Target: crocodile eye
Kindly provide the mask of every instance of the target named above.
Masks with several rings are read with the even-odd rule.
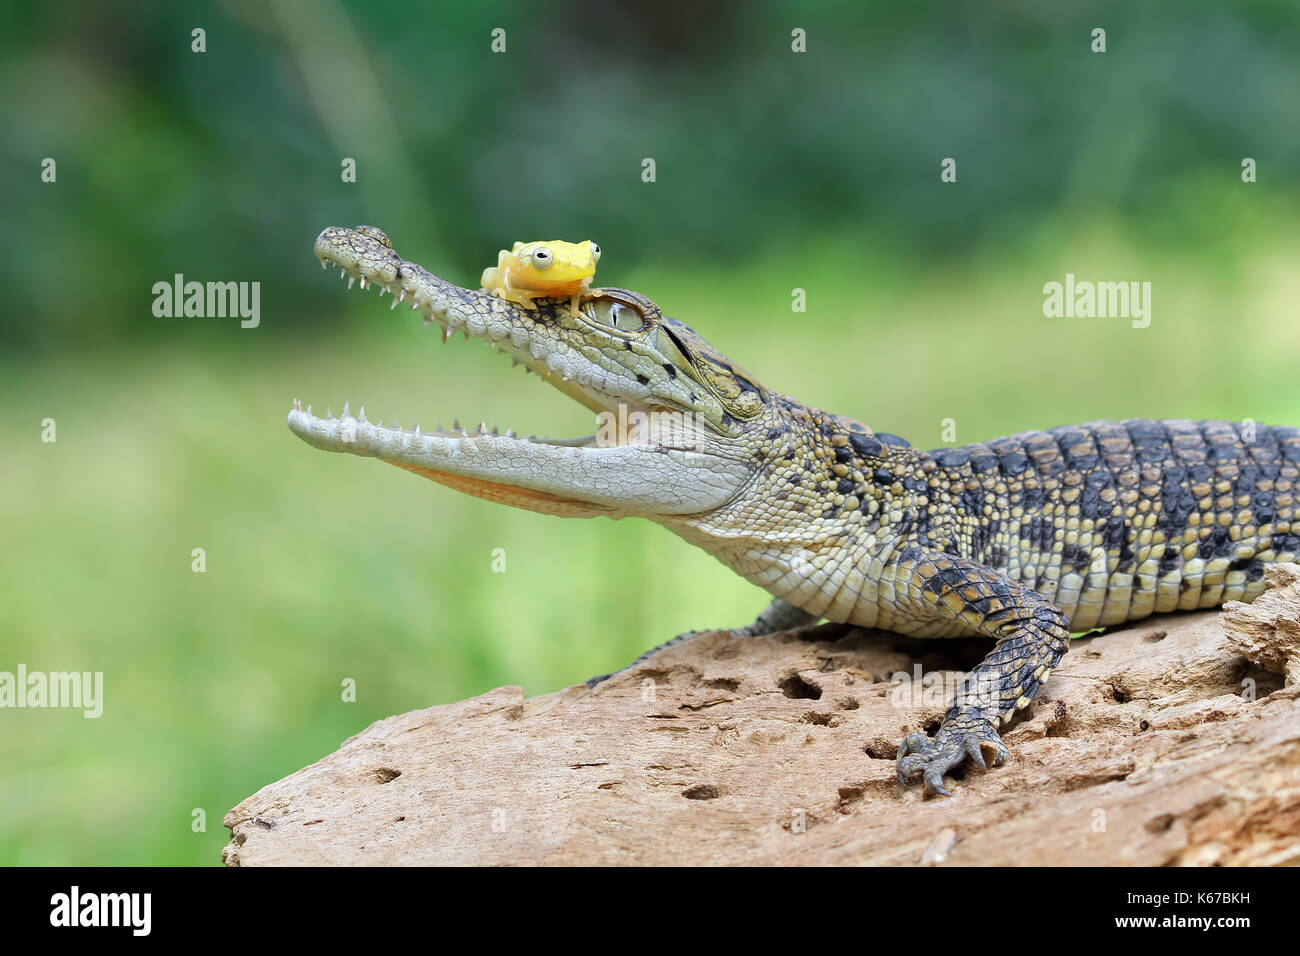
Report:
[[[592,255],[594,260],[599,260],[601,254],[601,250],[598,244],[593,242],[590,246]]]
[[[640,331],[644,326],[643,317],[633,309],[616,303],[609,311],[613,326],[621,331],[630,332]]]
[[[544,270],[549,268],[553,263],[553,256],[549,249],[545,247],[540,247],[535,249],[532,255],[532,261],[535,268],[539,270]]]
[[[635,308],[607,298],[591,300],[585,307],[587,316],[596,323],[627,333],[640,332],[645,326],[644,316]]]

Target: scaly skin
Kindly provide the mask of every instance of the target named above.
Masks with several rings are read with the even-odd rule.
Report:
[[[981,633],[997,641],[990,655],[969,675],[933,739],[911,733],[899,748],[899,782],[920,773],[928,790],[944,794],[943,774],[964,761],[1001,763],[1007,753],[997,731],[1029,703],[1067,649],[1070,632],[1142,618],[1152,613],[1251,600],[1263,590],[1263,565],[1300,558],[1300,524],[1293,530],[1300,459],[1300,429],[1220,422],[1134,420],[1037,431],[961,448],[918,451],[899,438],[769,391],[645,297],[625,290],[595,288],[581,297],[581,315],[571,316],[567,300],[538,300],[532,310],[445,282],[399,256],[379,229],[330,227],[316,239],[321,262],[388,291],[443,328],[486,339],[595,412],[645,418],[641,430],[562,442],[499,436],[485,429],[424,432],[368,423],[364,417],[318,418],[295,403],[288,425],[318,448],[376,457],[467,493],[548,514],[648,518],[667,527],[775,596],[773,606],[746,632],[754,633],[822,618],[929,638]]]

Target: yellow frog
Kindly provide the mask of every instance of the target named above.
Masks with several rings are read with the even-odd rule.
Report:
[[[601,251],[597,244],[589,240],[576,243],[555,240],[551,241],[515,242],[511,251],[500,250],[497,266],[484,269],[481,281],[483,290],[529,308],[535,308],[532,299],[570,296],[570,313],[577,316],[579,296],[589,289]]]

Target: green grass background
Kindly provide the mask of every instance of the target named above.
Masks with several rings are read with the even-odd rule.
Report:
[[[515,683],[541,694],[613,669],[684,629],[748,622],[767,597],[701,553],[647,522],[553,519],[474,500],[375,461],[315,451],[284,426],[291,399],[429,425],[454,418],[553,435],[587,434],[592,416],[476,343],[441,344],[417,319],[320,271],[310,243],[325,224],[378,223],[406,256],[467,285],[502,244],[539,235],[596,238],[605,250],[598,281],[643,290],[771,387],[934,448],[949,417],[961,444],[1027,429],[1108,417],[1210,417],[1300,424],[1300,195],[1294,134],[1295,12],[1282,4],[1157,5],[1159,12],[993,10],[1003,30],[967,11],[943,21],[851,5],[731,5],[657,35],[639,13],[618,58],[559,58],[610,25],[604,6],[561,3],[554,23],[519,5],[412,14],[407,31],[386,30],[397,8],[321,5],[325,33],[294,37],[277,3],[107,16],[90,5],[56,5],[45,20],[7,11],[0,173],[13,216],[0,241],[0,283],[11,300],[0,325],[0,669],[104,671],[106,704],[98,721],[72,711],[0,710],[0,864],[215,863],[225,839],[221,815],[255,789],[323,756],[375,719]],[[179,271],[189,278],[262,281],[262,328],[245,331],[228,319],[154,319],[149,287]],[[1083,279],[1151,281],[1153,322],[1043,318],[1041,287],[1069,271]],[[367,78],[396,121],[377,124],[365,94],[324,111],[308,78],[323,49],[343,76]],[[1094,15],[1113,25],[1110,62],[1073,54]],[[789,63],[789,23],[803,21],[829,54]],[[507,22],[518,54],[484,62],[487,28]],[[338,156],[361,154],[361,184],[339,183]],[[211,53],[191,59],[187,30],[208,23]],[[51,153],[60,159],[58,186],[40,185],[34,170]],[[1240,156],[1259,153],[1261,183],[1240,183]],[[959,156],[959,183],[938,183],[938,157]],[[659,183],[639,182],[640,156],[660,156]],[[191,573],[191,549],[206,549],[207,573]],[[790,312],[794,287],[807,290],[808,312]],[[57,443],[39,441],[44,418],[57,420]],[[492,549],[505,548],[507,572],[492,573]],[[340,699],[344,679],[357,681],[356,703]],[[206,832],[192,831],[193,810],[206,811]]]

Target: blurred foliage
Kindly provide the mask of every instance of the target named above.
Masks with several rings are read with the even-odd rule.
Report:
[[[644,290],[771,386],[933,447],[950,417],[962,442],[1063,422],[1150,415],[1300,422],[1297,356],[1300,8],[1284,2],[928,5],[840,3],[265,3],[7,5],[0,14],[0,174],[6,213],[0,244],[0,448],[0,669],[104,670],[108,703],[99,721],[62,711],[0,711],[0,862],[213,864],[224,840],[221,813],[262,785],[318,758],[374,719],[516,682],[536,694],[614,669],[680,630],[749,621],[766,596],[652,524],[549,519],[467,498],[378,463],[306,449],[282,424],[291,398],[339,407],[347,397],[390,419],[469,419],[555,435],[589,432],[591,416],[483,348],[434,347],[434,334],[320,272],[310,242],[325,224],[379,224],[405,256],[466,284],[513,239],[593,237],[604,246],[600,281]],[[1065,275],[1153,282],[1153,325],[1043,319],[1041,286]],[[246,332],[233,320],[153,318],[151,285],[180,272],[190,279],[261,282],[262,327]],[[1242,156],[1259,161],[1259,183],[1240,183]],[[1108,29],[1108,53],[1088,51],[1093,26]],[[939,183],[944,156],[958,158],[958,183]],[[808,30],[808,54],[789,52],[793,26]],[[507,29],[507,54],[488,52],[491,28]],[[791,315],[791,288],[808,290],[809,312]],[[359,182],[340,182],[342,157],[357,158]],[[191,548],[207,549],[208,573],[190,573]],[[39,182],[44,156],[58,160],[58,183]],[[190,53],[192,27],[207,28],[207,53]],[[38,441],[43,418],[58,421],[57,444]],[[358,680],[358,703],[339,701],[345,677]],[[657,160],[657,183],[640,182],[642,158]],[[490,573],[495,547],[507,549],[508,573]],[[192,809],[207,810],[207,833],[191,832]]]
[[[332,296],[312,273],[304,236],[327,224],[372,222],[385,228],[407,255],[469,277],[514,237],[594,236],[609,250],[604,269],[710,260],[728,266],[772,247],[791,255],[818,237],[875,238],[915,257],[960,256],[1023,231],[1044,216],[1115,212],[1148,240],[1184,243],[1217,235],[1214,222],[1183,209],[1187,179],[1206,173],[1235,180],[1243,154],[1257,158],[1265,183],[1295,183],[1300,173],[1300,11],[1293,2],[1181,0],[1136,4],[959,4],[580,2],[413,5],[389,0],[345,5],[272,0],[229,4],[58,3],[6,6],[0,41],[4,70],[2,179],[12,227],[3,232],[0,277],[11,301],[0,319],[0,340],[51,349],[160,335],[141,303],[161,272],[261,279],[276,329],[339,320]],[[61,165],[56,189],[38,182],[38,162],[49,155]],[[939,183],[938,164],[947,155],[960,161],[957,188]],[[207,29],[207,53],[191,54],[189,32],[197,24]],[[489,53],[489,33],[497,25],[507,30],[507,53]],[[790,53],[790,28],[808,30],[808,54]],[[358,184],[339,181],[343,156],[358,160]],[[1090,29],[1108,30],[1108,53],[1090,53]],[[657,162],[657,183],[640,182],[642,158]]]

